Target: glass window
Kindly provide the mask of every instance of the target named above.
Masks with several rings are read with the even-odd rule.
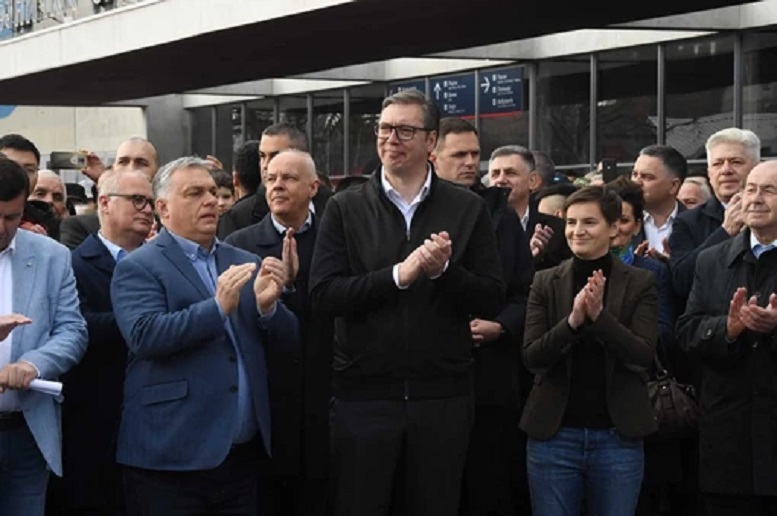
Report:
[[[743,113],[743,127],[753,131],[761,138],[762,150],[762,157],[770,157],[777,156],[777,33],[767,32],[753,32],[744,34]]]
[[[491,154],[497,147],[516,144],[528,146],[529,138],[528,91],[529,84],[524,75],[522,66],[481,71],[478,92],[481,100],[480,105],[479,128],[480,133],[481,161],[487,161]],[[485,96],[480,89],[484,87],[490,89],[490,95]],[[497,105],[515,106],[502,109]],[[493,101],[486,106],[488,100]]]
[[[593,158],[597,162],[605,158],[615,159],[619,162],[633,162],[643,147],[657,143],[657,46],[646,46],[605,52],[598,55],[597,156]]]
[[[191,117],[192,139],[192,154],[204,157],[213,152],[212,145],[212,131],[213,107],[203,107],[190,110]]]
[[[234,105],[221,105],[217,107],[216,146],[215,155],[222,163],[226,172],[231,172],[234,149],[242,143],[241,124],[241,106],[232,104]]]
[[[345,174],[343,158],[344,142],[343,125],[343,93],[341,89],[336,91],[316,93],[314,97],[313,132],[312,153],[318,170],[329,176],[339,176]]]
[[[243,141],[255,140],[259,140],[263,131],[274,123],[274,103],[273,99],[264,99],[260,100],[247,102],[245,111],[246,121],[246,133]]]
[[[733,37],[720,37],[672,42],[666,45],[666,143],[676,148],[687,158],[704,158],[706,154],[704,145],[708,137],[719,130],[733,126]]]
[[[538,149],[548,153],[557,165],[580,165],[589,163],[590,117],[590,65],[588,56],[582,56],[576,59],[541,62],[538,68],[537,88],[538,134],[537,144]]]
[[[369,175],[380,165],[376,148],[376,138],[372,129],[379,119],[380,112],[385,90],[383,84],[374,84],[351,89],[349,141],[350,149],[350,163],[348,167],[348,175]]]
[[[307,124],[307,100],[306,96],[288,96],[280,98],[280,122],[284,122],[292,124],[299,128],[302,132],[306,132]]]

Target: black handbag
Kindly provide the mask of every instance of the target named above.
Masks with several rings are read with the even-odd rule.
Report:
[[[658,357],[655,357],[656,373],[655,378],[647,383],[649,398],[654,409],[658,427],[658,431],[648,437],[652,440],[673,440],[692,435],[697,431],[700,414],[700,409],[696,400],[696,392],[693,385],[679,383],[661,363]]]

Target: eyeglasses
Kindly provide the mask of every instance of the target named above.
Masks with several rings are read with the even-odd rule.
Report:
[[[402,125],[396,126],[388,124],[376,124],[374,128],[374,132],[377,137],[384,139],[390,139],[392,132],[396,132],[397,138],[402,141],[408,141],[413,139],[417,131],[424,131],[428,132],[434,129],[423,127],[419,127],[407,125]]]
[[[148,205],[153,206],[153,198],[146,197],[142,195],[136,194],[128,194],[110,193],[105,195],[109,197],[119,197],[131,201],[133,205],[136,210],[141,211]]]

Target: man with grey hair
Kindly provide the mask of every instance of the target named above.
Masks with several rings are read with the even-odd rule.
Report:
[[[48,204],[51,212],[58,218],[62,219],[69,216],[69,212],[66,203],[67,197],[65,185],[62,179],[58,174],[51,170],[44,169],[38,171],[37,180],[33,189],[32,189],[28,200],[40,201]]]
[[[556,266],[571,255],[564,233],[564,222],[558,218],[538,212],[537,207],[530,201],[531,187],[536,173],[533,153],[525,147],[517,145],[507,145],[496,149],[492,152],[489,162],[489,176],[493,186],[511,189],[507,202],[515,211],[526,233],[530,238],[529,244],[535,264],[535,270],[541,270]]]
[[[273,157],[263,175],[263,187],[270,213],[257,223],[232,233],[225,241],[262,257],[271,256],[286,262],[289,275],[282,300],[299,319],[302,349],[292,352],[277,353],[267,349],[267,368],[272,381],[269,395],[273,418],[273,447],[272,460],[261,462],[259,488],[260,514],[271,516],[276,515],[325,516],[327,507],[327,481],[329,474],[329,436],[328,413],[331,393],[330,380],[332,335],[331,323],[313,314],[308,293],[308,281],[319,219],[309,206],[319,187],[314,161],[307,152],[286,148]]]
[[[686,178],[679,190],[677,198],[688,210],[705,202],[712,196],[712,192],[707,181],[704,177],[696,176],[691,176]]]
[[[741,189],[749,173],[760,161],[760,141],[757,135],[751,131],[732,127],[716,132],[706,141],[708,172],[714,196],[701,205],[678,215],[674,222],[669,240],[670,262],[674,291],[684,305],[690,293],[698,254],[703,250],[725,241],[739,233],[744,228],[744,215],[742,210]]]
[[[375,131],[381,166],[367,183],[333,196],[319,228],[311,271],[311,294],[314,310],[337,318],[333,368],[332,449],[336,482],[335,515],[386,515],[390,507],[403,516],[458,514],[460,486],[473,419],[471,317],[493,320],[502,305],[504,292],[495,236],[485,202],[476,193],[438,178],[427,158],[435,147],[439,126],[439,110],[432,100],[416,90],[405,90],[386,98]]]
[[[299,343],[296,317],[278,300],[288,279],[284,263],[270,256],[261,260],[254,255],[218,241],[215,237],[217,221],[217,187],[209,172],[208,161],[186,156],[165,165],[154,178],[155,206],[165,228],[154,240],[134,251],[117,264],[111,286],[111,296],[117,324],[129,347],[124,388],[123,412],[118,434],[117,461],[122,465],[128,513],[146,515],[212,513],[256,514],[256,456],[262,451],[271,453],[270,411],[264,348],[274,346],[292,349]]]
[[[116,463],[115,431],[120,421],[124,375],[127,359],[127,346],[117,327],[110,295],[111,282],[116,264],[144,243],[154,222],[152,186],[147,176],[139,170],[108,170],[99,177],[98,213],[101,230],[88,236],[84,242],[72,252],[72,264],[79,296],[81,312],[87,324],[89,339],[86,355],[80,363],[63,377],[67,395],[62,404],[63,464],[68,473],[60,480],[54,478],[49,503],[69,512],[88,511],[97,514],[124,514],[120,471]]]

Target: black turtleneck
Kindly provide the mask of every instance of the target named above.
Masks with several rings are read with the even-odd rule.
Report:
[[[587,328],[592,322],[587,318],[585,324],[580,328],[581,334],[580,339],[573,349],[571,361],[570,393],[566,410],[562,423],[563,426],[589,428],[608,428],[613,426],[607,405],[605,352],[602,344],[591,338]],[[606,279],[610,276],[613,257],[609,252],[602,257],[592,260],[584,260],[574,256],[572,265],[573,277],[573,295],[578,294],[594,271],[601,269]],[[605,300],[609,281],[605,285]]]

